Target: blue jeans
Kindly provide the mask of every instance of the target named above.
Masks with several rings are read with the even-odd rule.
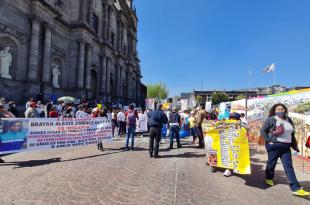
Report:
[[[131,149],[133,149],[134,145],[134,141],[136,126],[128,126],[127,129],[126,145],[127,150],[128,148],[129,142],[129,138],[131,138]]]
[[[296,191],[300,189],[301,188],[297,180],[294,170],[293,166],[291,153],[290,144],[278,143],[268,144],[267,142],[266,147],[268,155],[268,158],[265,175],[266,173],[266,179],[271,179],[271,181],[274,177],[274,172],[277,162],[278,158],[281,158],[282,163],[286,174],[289,181],[289,185],[292,192]]]
[[[173,148],[173,140],[175,136],[177,143],[177,147],[180,148],[181,146],[179,132],[179,126],[172,126],[170,129],[170,148]]]
[[[190,129],[190,134],[191,134],[193,138],[193,143],[196,139],[196,136],[195,127],[191,128]]]

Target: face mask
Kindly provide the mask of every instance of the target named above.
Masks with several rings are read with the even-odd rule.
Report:
[[[285,113],[286,112],[276,112],[275,114],[280,117],[283,117]]]

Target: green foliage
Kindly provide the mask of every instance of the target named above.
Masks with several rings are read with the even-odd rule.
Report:
[[[215,105],[220,104],[222,102],[226,102],[230,100],[226,93],[213,93],[211,97],[212,104]]]
[[[168,97],[169,91],[166,85],[162,83],[159,83],[155,84],[148,84],[147,87],[147,98],[151,98],[164,99]]]
[[[196,98],[196,102],[199,104],[203,103],[202,100],[203,102],[203,97],[199,95],[197,95]]]
[[[247,96],[243,94],[239,94],[236,98],[236,100],[239,100],[247,98],[245,97]]]
[[[307,102],[306,102],[297,106],[294,110],[294,112],[301,113],[301,114],[307,112],[309,112],[310,110],[310,101],[309,101]]]

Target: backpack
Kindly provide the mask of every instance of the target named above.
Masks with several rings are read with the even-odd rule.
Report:
[[[127,117],[127,125],[131,126],[136,125],[136,116],[134,112],[135,111],[129,111]]]

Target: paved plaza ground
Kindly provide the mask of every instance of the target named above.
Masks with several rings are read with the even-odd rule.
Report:
[[[6,163],[0,164],[0,178],[1,182],[0,193],[0,205],[13,204],[40,204],[44,205],[55,204],[78,204],[82,205],[93,204],[117,204],[166,205],[182,204],[205,205],[212,204],[249,205],[276,204],[287,205],[303,205],[310,204],[310,200],[291,196],[287,180],[281,163],[278,163],[274,187],[268,187],[263,184],[266,154],[264,149],[258,150],[251,149],[252,175],[244,176],[237,175],[227,178],[222,175],[222,170],[215,173],[210,173],[206,161],[204,150],[198,149],[187,141],[183,141],[183,149],[168,150],[168,143],[161,144],[161,159],[148,158],[148,138],[136,138],[136,151],[124,151],[120,149],[124,144],[123,139],[105,145],[105,151],[103,152],[97,150],[95,145],[69,149],[64,149],[22,153],[15,154],[3,157]],[[300,163],[296,172],[301,184],[305,189],[310,190],[310,175],[301,173]]]

